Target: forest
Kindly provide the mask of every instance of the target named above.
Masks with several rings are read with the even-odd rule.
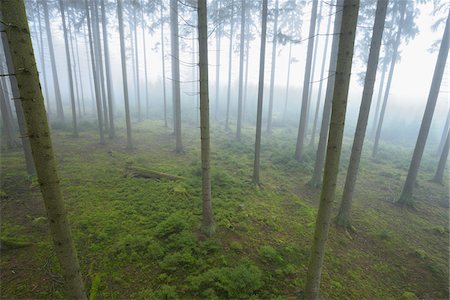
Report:
[[[450,147],[450,69],[448,60],[450,33],[450,3],[443,0],[9,0],[0,0],[0,299],[449,299],[449,193],[450,179],[446,165]]]

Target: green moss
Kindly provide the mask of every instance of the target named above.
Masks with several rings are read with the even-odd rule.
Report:
[[[102,278],[102,274],[100,273],[95,273],[93,277],[90,291],[89,296],[89,300],[93,300],[97,299],[98,295],[98,293]]]
[[[409,291],[404,291],[406,292],[403,292],[400,298],[402,300],[414,300],[419,299],[414,293]]]
[[[273,264],[277,265],[281,265],[285,262],[283,258],[273,247],[266,245],[259,248],[258,252],[263,261]]]

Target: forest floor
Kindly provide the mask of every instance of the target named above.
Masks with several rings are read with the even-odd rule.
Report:
[[[314,151],[308,148],[302,163],[293,160],[296,128],[276,128],[270,137],[263,137],[261,177],[262,185],[256,188],[251,182],[254,146],[254,128],[245,128],[241,142],[234,141],[234,133],[214,127],[212,133],[212,194],[217,233],[209,240],[199,232],[201,218],[200,143],[198,128],[183,128],[184,155],[174,153],[174,137],[160,122],[146,121],[133,126],[135,149],[127,152],[123,128],[118,132],[120,137],[100,146],[94,124],[81,123],[80,138],[72,138],[70,130],[53,129],[53,139],[64,196],[86,287],[91,299],[112,298],[172,299],[235,298],[276,299],[295,298],[304,286],[309,253],[320,191],[307,186],[313,169]],[[356,232],[349,234],[331,226],[322,276],[322,293],[324,297],[334,299],[448,299],[449,266],[448,187],[429,182],[437,159],[429,155],[424,159],[415,191],[415,209],[402,209],[392,204],[401,191],[412,150],[384,144],[375,160],[365,151],[354,199],[353,222]],[[7,241],[24,247],[1,250],[1,298],[63,298],[63,287],[47,226],[43,204],[36,180],[27,179],[22,153],[18,150],[1,152],[1,228],[2,248]],[[178,181],[135,178],[126,174],[129,165],[185,177]],[[334,215],[339,204],[349,155],[350,141],[346,139],[339,179]]]

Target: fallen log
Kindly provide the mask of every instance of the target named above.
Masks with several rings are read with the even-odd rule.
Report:
[[[152,170],[147,169],[142,167],[131,166],[127,166],[127,176],[135,178],[157,179],[166,179],[174,181],[186,179],[183,177],[169,174]]]

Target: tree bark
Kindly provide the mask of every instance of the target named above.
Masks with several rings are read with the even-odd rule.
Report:
[[[368,120],[378,66],[379,55],[380,51],[388,4],[389,0],[379,0],[377,3],[371,43],[363,92],[357,124],[345,183],[342,199],[336,221],[337,225],[348,229],[352,229],[351,218],[351,210],[353,194],[358,173],[360,161]]]
[[[96,96],[94,95],[95,91],[95,89],[93,86],[93,77],[91,73],[92,72],[88,70],[89,82],[91,97],[92,107],[92,111],[96,110],[95,109],[95,102]],[[85,47],[85,51],[86,57],[88,60],[89,62],[89,57],[90,55],[88,47],[88,41],[87,37],[88,35],[88,31],[86,28],[86,23],[84,24],[83,25],[83,35]],[[91,61],[93,61],[92,59],[91,57]]]
[[[397,204],[401,206],[413,206],[412,192],[416,182],[417,176],[424,150],[435,108],[447,60],[449,51],[450,29],[450,10],[449,10],[444,33],[441,43],[430,90],[418,137],[408,173],[403,189]]]
[[[255,153],[253,175],[253,183],[259,185],[260,183],[260,178],[259,174],[260,168],[260,160],[261,142],[262,120],[263,99],[264,83],[265,60],[266,40],[267,20],[268,0],[263,0],[262,15],[261,35],[260,56],[259,76],[258,89],[257,117],[256,129],[255,146]],[[278,0],[276,6],[278,9]]]
[[[174,128],[176,140],[176,146],[175,150],[178,154],[184,152],[182,143],[181,132],[181,107],[180,103],[181,99],[180,90],[180,83],[179,60],[179,42],[178,38],[179,34],[178,23],[178,0],[170,0],[170,13],[171,33],[172,69],[172,83],[174,110],[174,114],[175,118],[174,122],[175,128]]]
[[[272,121],[273,107],[274,85],[275,78],[276,62],[277,41],[278,21],[278,13],[279,15],[278,6],[278,0],[275,1],[274,22],[274,27],[272,47],[271,70],[271,74],[269,92],[269,103],[268,112],[267,127],[266,129],[268,133],[272,133]]]
[[[230,32],[229,52],[228,65],[228,84],[227,97],[226,118],[225,129],[229,131],[229,120],[230,110],[231,84],[232,62],[233,45],[234,25],[234,0],[232,0],[231,3],[231,11]]]
[[[377,128],[375,138],[372,154],[373,158],[377,154],[380,136],[383,122],[384,118],[391,85],[394,71],[396,63],[397,53],[398,55],[398,49],[400,44],[404,21],[407,1],[401,1],[400,6],[400,19],[393,53],[387,82],[380,114],[377,124]]]
[[[142,38],[143,43],[144,63],[144,70],[145,88],[145,92],[146,112],[146,118],[149,119],[149,95],[148,84],[149,86],[148,80],[147,59],[146,48],[145,27],[144,12],[144,8],[142,5],[141,10],[141,18]]]
[[[61,14],[63,31],[65,47],[66,56],[66,60],[68,72],[69,83],[70,95],[71,107],[72,111],[73,133],[73,137],[78,137],[78,133],[76,113],[76,108],[74,91],[73,80],[70,52],[69,45],[69,39],[67,30],[63,0],[59,0],[59,3]]]
[[[161,50],[162,68],[162,72],[163,92],[163,97],[164,117],[164,123],[166,128],[168,127],[167,116],[167,105],[166,84],[166,80],[165,75],[166,77],[165,64],[165,50],[164,35],[164,31],[163,10],[163,4],[162,0],[161,1],[161,8],[160,13],[161,25],[160,29],[161,33]]]
[[[47,80],[47,76],[45,64],[45,55],[44,48],[43,35],[43,31],[41,19],[40,15],[39,4],[41,2],[37,2],[38,18],[39,38],[41,46],[40,52],[41,58],[42,71],[44,86],[45,97],[46,105],[46,110],[49,117],[51,115],[50,106],[50,100],[48,86]]]
[[[23,1],[11,0],[1,2],[0,7],[3,22],[6,24],[5,29],[14,67],[14,72],[20,91],[20,100],[22,104],[39,183],[43,197],[55,249],[65,281],[68,298],[79,299],[86,299],[78,261],[68,221],[58,177],[55,158],[52,147],[49,128],[35,60]]]
[[[297,142],[296,146],[295,157],[298,161],[302,160],[304,139],[305,139],[307,128],[307,117],[309,103],[308,102],[311,73],[312,56],[313,52],[315,37],[315,31],[317,11],[318,1],[313,1],[310,23],[309,36],[307,52],[305,71],[302,96],[302,103]]]
[[[329,69],[329,76],[326,89],[324,105],[322,117],[321,128],[319,138],[319,142],[316,154],[316,157],[313,175],[310,184],[314,187],[320,187],[322,172],[324,165],[325,154],[327,145],[328,130],[329,130],[330,115],[332,103],[332,99],[335,85],[335,74],[337,63],[337,54],[338,50],[342,19],[342,9],[336,9],[336,13],[333,33],[334,33],[332,42]],[[344,0],[336,0],[336,7],[339,8],[344,6]]]
[[[79,54],[79,50],[78,43],[77,34],[78,33],[74,32],[74,38],[75,48],[76,58],[77,64],[78,78],[80,85],[81,93],[82,111],[83,111],[82,116],[86,115],[85,99],[83,83],[81,72],[81,65],[80,67],[81,62]]]
[[[347,104],[351,70],[359,5],[359,0],[345,0],[343,6],[342,25],[341,30],[335,79],[336,85],[333,94],[333,100],[329,135],[323,184],[315,228],[314,237],[311,249],[305,288],[305,299],[319,299],[320,283],[322,266],[325,253],[325,246],[327,239],[336,187],[343,136],[346,110]]]
[[[71,54],[71,58],[73,63],[73,67],[71,71],[72,72],[75,85],[74,89],[76,93],[76,97],[77,111],[78,118],[81,118],[81,111],[80,96],[78,82],[77,71],[76,73],[77,66],[74,48],[73,43],[73,38],[72,31],[70,23],[70,13],[68,16],[68,29],[70,48]]]
[[[125,39],[123,19],[123,13],[122,0],[117,0],[117,10],[119,25],[120,45],[121,57],[122,75],[123,83],[124,101],[126,122],[127,140],[127,147],[130,151],[133,147],[132,140],[131,119],[130,115],[129,98],[128,88],[127,73],[126,59],[125,48]]]
[[[4,136],[7,148],[15,148],[17,145],[15,139],[15,135],[14,130],[13,121],[10,117],[10,114],[6,103],[9,101],[9,97],[7,95],[6,86],[3,86],[2,82],[0,82],[0,108],[2,119],[3,126]]]
[[[441,154],[444,147],[444,145],[446,141],[446,137],[448,132],[449,132],[450,124],[450,109],[447,115],[447,118],[445,123],[442,135],[440,141],[437,152],[438,155],[442,155]]]
[[[442,184],[443,182],[444,173],[447,160],[449,152],[450,144],[450,131],[448,131],[447,134],[443,148],[441,152],[439,161],[436,172],[433,178],[434,182]]]
[[[238,112],[237,121],[236,140],[240,142],[241,136],[242,119],[242,115],[243,81],[244,60],[245,32],[245,28],[246,6],[246,0],[242,0],[241,5],[241,26],[240,49],[240,54],[239,73],[239,77],[238,100]]]
[[[220,107],[220,100],[219,96],[220,88],[220,74],[221,52],[221,42],[222,28],[220,23],[221,22],[220,18],[217,18],[217,22],[219,22],[217,26],[216,41],[216,72],[215,76],[216,78],[215,105],[215,109],[214,114],[215,120],[217,120]],[[217,10],[218,12],[221,8],[221,1],[217,1]]]
[[[378,120],[381,103],[381,100],[383,96],[383,90],[387,68],[387,62],[383,62],[382,72],[381,79],[379,83],[378,94],[377,100],[375,113],[373,117],[371,135],[371,137],[374,137],[376,132],[377,126],[377,120]]]
[[[248,37],[246,40],[245,60],[245,74],[244,85],[243,104],[243,112],[242,114],[243,122],[245,122],[246,113],[247,99],[248,84],[249,66],[249,51],[250,41]],[[247,22],[246,29],[246,37],[250,36],[249,35],[249,22]]]
[[[136,76],[136,89],[138,105],[138,122],[142,122],[141,109],[140,85],[139,66],[139,55],[138,46],[137,31],[137,27],[136,4],[134,4],[133,7],[133,23],[134,43],[135,56]]]
[[[202,178],[203,217],[202,220],[202,232],[209,236],[211,236],[215,231],[215,226],[213,216],[211,193],[210,159],[210,144],[209,121],[209,103],[208,80],[208,41],[207,18],[207,7],[206,0],[198,0],[198,27],[199,49],[200,102],[201,123],[200,127],[201,131],[201,144]]]
[[[284,122],[286,121],[287,113],[287,107],[289,95],[290,76],[291,67],[292,61],[291,63],[292,57],[292,42],[290,42],[289,46],[288,63],[287,78],[286,82],[285,99],[284,111],[283,118]]]

